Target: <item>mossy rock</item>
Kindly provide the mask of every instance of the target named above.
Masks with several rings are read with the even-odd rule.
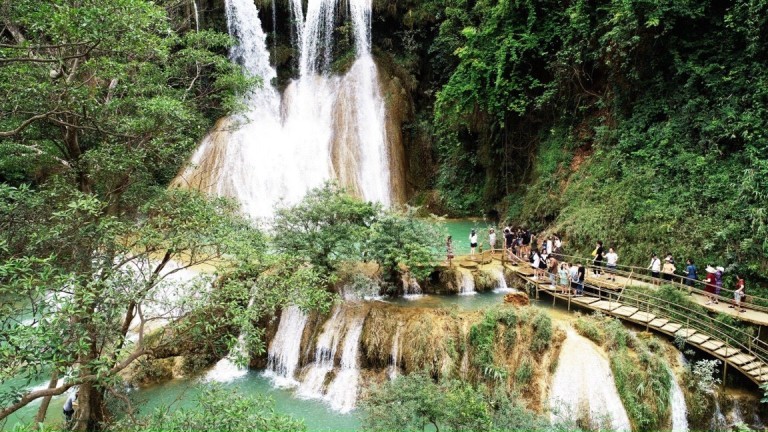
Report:
[[[479,292],[486,292],[491,291],[497,287],[497,281],[495,276],[489,272],[484,270],[480,270],[473,273],[475,284],[475,290]]]

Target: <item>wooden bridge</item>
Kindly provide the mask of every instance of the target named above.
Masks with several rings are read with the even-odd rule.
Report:
[[[677,281],[661,281],[639,272],[616,270],[616,282],[595,277],[593,271],[586,271],[593,276],[586,278],[584,285],[584,295],[578,296],[572,294],[569,288],[551,285],[549,278],[534,279],[534,271],[528,263],[515,258],[511,262],[499,253],[487,252],[473,256],[462,256],[454,258],[452,265],[474,269],[479,265],[499,261],[508,269],[513,271],[525,282],[530,294],[539,299],[542,294],[551,296],[554,304],[559,300],[565,303],[570,311],[574,306],[612,316],[621,320],[645,327],[646,331],[653,331],[683,340],[688,344],[722,361],[724,366],[723,373],[725,377],[729,368],[738,371],[758,385],[768,383],[768,344],[760,339],[760,326],[756,335],[717,320],[704,311],[690,308],[670,302],[655,294],[658,285],[662,284],[675,286],[690,295],[695,304],[695,295],[705,298],[702,290],[685,285]],[[761,325],[768,323],[762,306],[749,304],[753,317],[748,319],[736,309],[715,310],[704,308],[714,312],[727,313],[735,318]],[[626,290],[626,286],[640,286],[646,290]],[[728,299],[722,299],[724,304],[728,304]]]

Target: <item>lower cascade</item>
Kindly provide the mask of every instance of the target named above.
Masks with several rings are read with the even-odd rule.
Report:
[[[610,430],[631,431],[631,425],[628,416],[617,391],[608,361],[591,341],[579,335],[572,329],[567,329],[567,337],[563,345],[558,364],[551,386],[549,402],[552,420],[587,422],[591,427]],[[585,415],[579,413],[588,413],[589,418],[585,419],[574,418],[574,416]]]
[[[330,404],[332,408],[343,413],[351,411],[356,405],[358,393],[360,371],[358,358],[360,337],[363,329],[364,317],[354,317],[348,324],[341,357],[339,370],[335,378],[328,388],[325,398]]]
[[[461,282],[459,295],[469,295],[476,294],[474,276],[471,271],[461,268],[459,270],[461,274]]]
[[[687,408],[683,392],[674,373],[670,370],[670,374],[672,378],[671,382],[670,399],[670,407],[672,414],[672,432],[687,432],[689,429],[687,418]]]
[[[264,374],[273,379],[278,386],[292,386],[298,384],[294,378],[295,372],[299,364],[300,349],[302,336],[308,316],[296,306],[289,306],[282,311],[280,322],[276,335],[269,345],[267,370]]]

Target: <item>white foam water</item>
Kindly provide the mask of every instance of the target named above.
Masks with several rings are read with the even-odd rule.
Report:
[[[229,33],[238,41],[229,56],[250,75],[262,78],[264,84],[244,97],[248,111],[224,123],[227,130],[216,130],[206,137],[190,160],[190,167],[176,180],[178,184],[203,190],[214,195],[235,197],[245,213],[255,218],[270,217],[277,203],[291,204],[300,200],[307,191],[331,179],[337,179],[346,187],[364,199],[390,205],[392,201],[389,146],[385,129],[386,109],[379,85],[378,72],[370,52],[371,0],[352,0],[348,2],[356,51],[355,62],[343,77],[330,76],[334,28],[339,7],[339,0],[308,0],[305,14],[301,0],[289,1],[294,25],[292,30],[299,53],[299,78],[288,85],[282,99],[272,82],[277,75],[269,60],[270,56],[255,4],[248,0],[225,0]]]
[[[263,373],[266,377],[271,378],[277,387],[289,387],[299,385],[294,376],[299,363],[301,340],[308,316],[296,306],[288,306],[282,312],[278,329],[268,348],[267,370]]]
[[[670,407],[672,415],[672,432],[687,432],[689,429],[687,418],[687,407],[683,392],[675,374],[671,370],[669,371],[671,378],[670,401]]]
[[[493,269],[493,274],[495,275],[497,282],[497,287],[492,291],[495,293],[507,293],[516,292],[517,290],[508,287],[504,273],[503,268],[499,267]]]
[[[342,307],[335,306],[332,316],[325,322],[322,332],[316,342],[314,362],[307,366],[307,370],[301,383],[297,391],[298,396],[306,398],[322,398],[326,376],[333,370],[336,355],[341,336],[341,332],[344,322],[342,315]]]
[[[588,415],[594,428],[621,431],[631,431],[631,425],[625,409],[617,391],[608,360],[601,353],[596,345],[569,328],[567,332],[567,337],[562,347],[557,369],[551,385],[549,403],[552,421],[575,421],[581,416]]]
[[[359,352],[359,342],[363,327],[364,317],[355,316],[348,322],[345,335],[339,369],[336,376],[328,387],[325,397],[326,401],[330,404],[331,408],[342,413],[350,412],[356,405],[359,389],[359,377],[360,373],[358,356]]]
[[[458,268],[461,274],[461,283],[460,288],[459,295],[472,295],[476,294],[475,287],[474,276],[471,271],[462,268]]]
[[[391,380],[395,379],[399,373],[400,349],[401,325],[398,325],[392,340],[392,347],[390,357],[390,364],[388,368],[388,375]]]

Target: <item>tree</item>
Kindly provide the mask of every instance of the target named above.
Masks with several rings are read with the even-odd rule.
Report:
[[[442,240],[446,237],[436,221],[421,219],[417,218],[413,209],[409,209],[405,212],[390,211],[381,215],[371,227],[371,233],[367,238],[366,249],[368,258],[379,263],[386,273],[387,278],[391,281],[396,280],[398,274],[404,271],[420,280],[425,278],[433,271],[435,263],[439,262],[442,254]]]
[[[323,186],[312,190],[296,205],[282,207],[277,209],[273,224],[275,247],[279,252],[303,258],[329,275],[334,272],[342,261],[359,261],[363,259],[363,243],[372,224],[380,212],[380,207],[374,204],[364,202],[348,194],[336,183],[327,183]]]
[[[368,431],[388,431],[392,430],[413,431],[422,431],[429,427],[439,431],[561,430],[574,430],[573,425],[551,425],[548,420],[527,409],[512,398],[502,389],[490,392],[484,387],[477,388],[468,383],[457,380],[446,380],[438,383],[424,373],[416,373],[399,377],[379,387],[374,387],[361,404],[363,428]]]

